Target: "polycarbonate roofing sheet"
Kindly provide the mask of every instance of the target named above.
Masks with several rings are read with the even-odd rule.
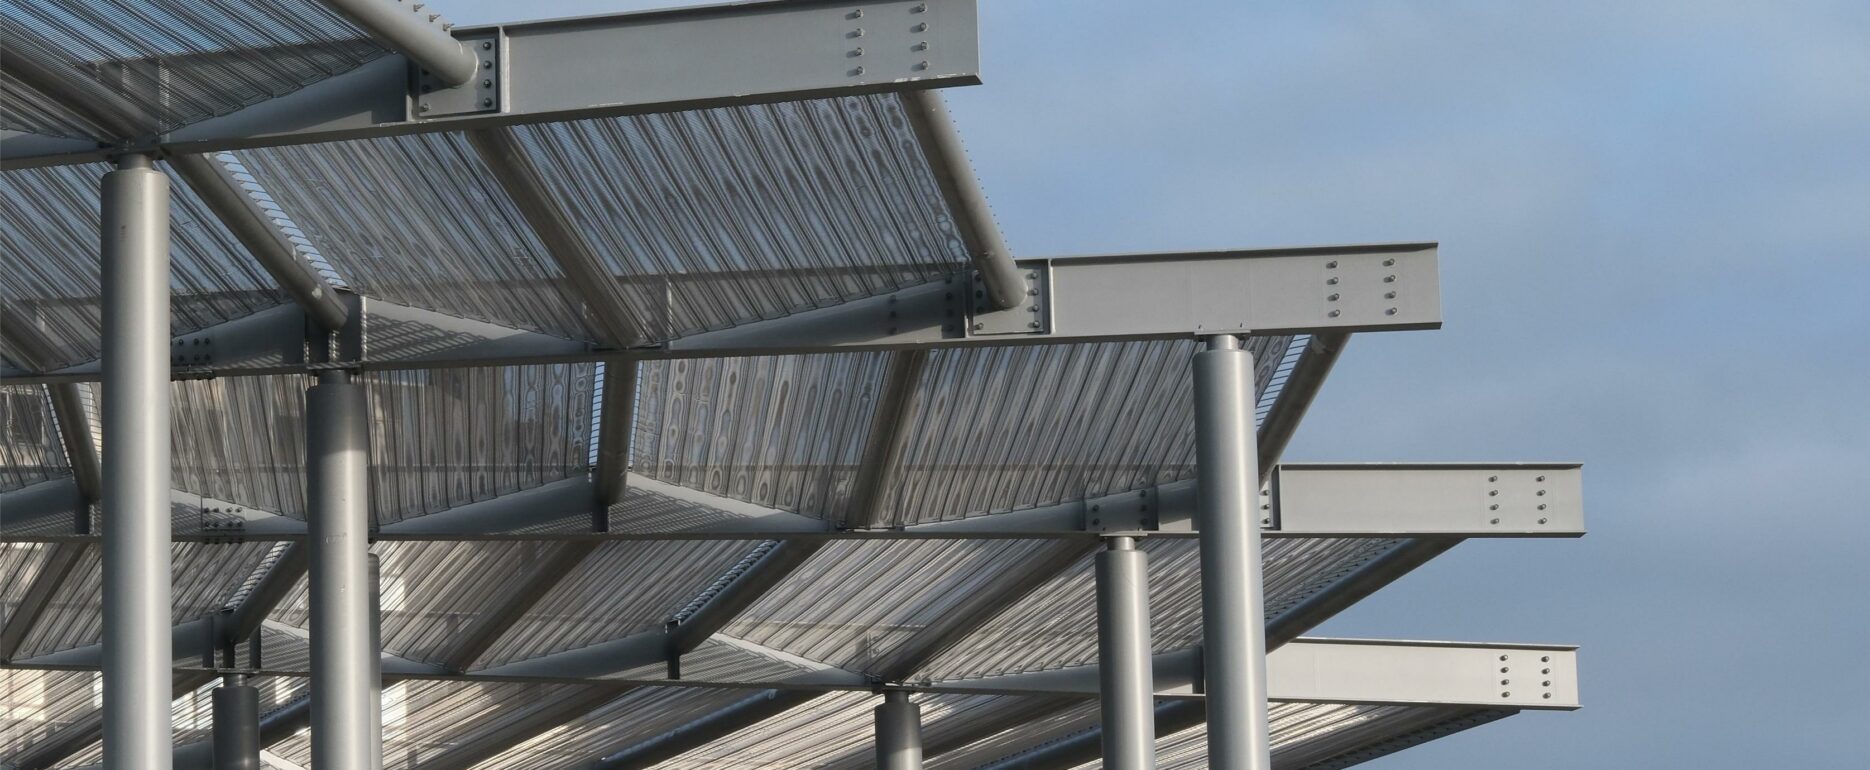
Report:
[[[172,602],[171,623],[187,622],[221,610],[272,547],[267,543],[222,543],[180,542],[171,545]],[[66,581],[58,587],[46,610],[22,642],[17,658],[21,659],[101,642],[102,594],[101,546],[90,544],[84,550]],[[24,544],[4,544],[7,549],[28,547]]]
[[[305,391],[310,380],[300,374],[175,381],[171,387],[171,430],[172,484],[177,490],[303,520],[305,513]]]
[[[58,546],[48,543],[0,543],[0,628],[4,628],[18,607],[35,578],[43,568],[51,550]]]
[[[1048,541],[1026,540],[887,540],[830,542],[721,630],[725,634],[839,667],[859,670],[883,657],[926,626],[944,617],[951,608],[974,594],[994,588],[1007,575],[1050,550],[1074,546]]]
[[[12,169],[0,174],[0,199],[9,203],[0,209],[0,303],[8,307],[8,322],[28,322],[51,349],[56,360],[29,362],[10,346],[0,351],[11,361],[54,368],[96,359],[101,353],[101,283],[99,244],[101,178],[110,168],[102,163],[33,169]],[[171,204],[171,333],[180,334],[256,313],[285,301],[275,283],[192,191],[169,173]],[[167,164],[156,164],[167,173]]]
[[[930,662],[916,677],[933,681],[958,680],[1097,663],[1096,604],[1093,554],[1081,560],[993,618],[976,631]],[[1263,571],[1266,614],[1268,621],[1329,587],[1347,573],[1394,548],[1400,541],[1389,539],[1331,538],[1278,538],[1265,541]],[[1144,539],[1139,546],[1149,557],[1152,646],[1159,653],[1196,646],[1202,637],[1198,540],[1189,539]]]
[[[477,669],[583,647],[660,627],[681,606],[738,561],[752,545],[746,541],[623,541],[606,543],[598,547],[534,604],[474,665]],[[683,666],[695,675],[689,660]]]
[[[57,478],[69,476],[70,472],[47,391],[43,386],[5,384],[0,386],[0,492],[10,491]]]
[[[19,755],[29,747],[76,722],[92,717],[100,709],[101,673],[89,671],[8,670],[0,679],[0,756],[10,759]]]
[[[0,4],[0,46],[12,57],[28,58],[53,72],[59,82],[57,91],[31,89],[8,73],[0,97],[9,105],[0,127],[50,135],[99,139],[114,138],[115,133],[72,110],[73,102],[117,103],[126,109],[118,117],[144,133],[167,130],[271,98],[353,68],[385,53],[369,37],[317,0],[38,0]]]
[[[176,745],[181,745],[210,739],[212,731],[212,692],[221,684],[219,679],[210,679],[199,686],[184,693],[172,701],[171,716]],[[306,692],[308,684],[306,679],[291,677],[257,677],[249,681],[257,690],[259,711],[262,715],[295,699]],[[102,764],[102,743],[95,742],[57,764],[54,768],[95,768]]]
[[[499,720],[509,709],[570,696],[585,690],[586,685],[550,685],[531,683],[506,683],[405,680],[386,684],[383,689],[383,735],[382,750],[385,770],[413,768],[463,742],[477,737],[488,720]],[[311,767],[309,732],[302,731],[272,746],[268,750],[289,762]]]
[[[595,758],[675,729],[748,697],[751,691],[730,689],[651,687],[640,687],[619,694],[617,699],[595,710],[476,765],[476,770],[540,770],[577,767]]]
[[[1419,706],[1383,706],[1305,703],[1275,703],[1270,706],[1269,720],[1272,732],[1272,757],[1275,767],[1293,770],[1327,770],[1352,766],[1398,751],[1418,743],[1509,715],[1510,711],[1453,707]],[[1198,725],[1170,736],[1157,737],[1158,767],[1162,770],[1195,770],[1208,767],[1206,725]],[[1078,770],[1101,768],[1100,761],[1077,766]]]
[[[633,466],[643,476],[728,497],[822,518],[843,513],[873,417],[888,357],[880,352],[735,358],[674,359],[642,362],[639,371]]]

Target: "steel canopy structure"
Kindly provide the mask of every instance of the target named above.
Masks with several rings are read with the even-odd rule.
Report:
[[[1437,246],[1425,243],[1016,259],[1002,239],[935,88],[979,82],[973,0],[752,3],[472,28],[455,27],[426,4],[383,0],[61,0],[1,6],[0,424],[0,765],[10,768],[794,768],[1341,768],[1515,713],[1578,708],[1576,651],[1568,646],[1318,639],[1306,632],[1466,538],[1581,536],[1580,469],[1568,463],[1297,464],[1279,459],[1351,334],[1438,328]]]

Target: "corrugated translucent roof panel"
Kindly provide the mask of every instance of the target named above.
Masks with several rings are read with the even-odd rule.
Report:
[[[723,633],[838,667],[860,669],[885,655],[969,596],[997,585],[1005,574],[1018,569],[1026,561],[1061,545],[1052,542],[1023,540],[943,541],[838,541],[830,543],[723,629]]]
[[[751,545],[742,541],[621,541],[602,544],[531,607],[516,624],[476,662],[476,667],[487,667],[582,647],[660,627],[681,604],[696,595],[743,556]],[[683,668],[695,675],[686,659]]]
[[[39,91],[7,76],[0,94],[8,106],[0,127],[50,135],[103,139],[114,133],[74,112],[70,104],[111,98],[127,108],[120,118],[147,133],[166,130],[246,106],[351,69],[385,53],[366,35],[316,0],[39,0],[0,4],[0,46],[12,57],[29,58],[55,73],[58,90]]]
[[[44,543],[0,543],[0,628],[4,628],[35,578],[44,566],[47,553],[56,546]]]
[[[909,435],[900,466],[890,471],[880,502],[886,524],[920,523],[1045,505],[1130,490],[1191,476],[1194,462],[1194,427],[1191,366],[1196,343],[1184,339],[1137,342],[939,349],[932,351],[915,395]],[[1286,337],[1257,337],[1248,341],[1262,370],[1256,380],[1262,390],[1290,339]]]
[[[181,623],[220,611],[270,549],[270,543],[227,544],[219,543],[182,542],[172,544],[172,622]],[[101,642],[102,603],[101,547],[87,546],[66,582],[60,586],[43,615],[20,644],[19,659]]]
[[[939,681],[1034,671],[1097,663],[1094,559],[1089,555],[995,617],[977,631],[931,661],[917,676]],[[1268,539],[1264,553],[1265,603],[1268,620],[1335,583],[1345,573],[1389,551],[1398,541],[1386,539]],[[1140,546],[1149,555],[1152,643],[1158,653],[1197,645],[1202,637],[1198,541],[1190,539],[1145,539]]]
[[[101,706],[101,673],[86,671],[7,670],[0,678],[0,757],[12,758],[19,755],[30,746],[53,735],[71,724],[91,717]]]
[[[1098,703],[1094,700],[1081,700],[1062,710],[1051,711],[1036,719],[1009,722],[1007,730],[927,760],[926,767],[930,770],[967,770],[999,759],[1053,739],[1069,736],[1083,731],[1097,724],[1099,717]]]
[[[207,740],[211,737],[213,724],[212,709],[212,692],[222,683],[216,677],[174,699],[170,708],[176,746]],[[308,680],[296,677],[260,677],[250,680],[258,692],[259,713],[263,715],[299,697],[308,690]],[[94,743],[89,747],[74,754],[57,764],[54,768],[95,768],[102,763],[102,743]]]
[[[527,126],[515,130],[557,199],[621,282],[635,323],[655,339],[778,316],[854,298],[877,295],[960,271],[968,262],[964,247],[897,94],[880,94]]]
[[[746,323],[922,283],[964,269],[967,256],[896,95],[877,95],[527,126],[514,129],[556,200],[616,280],[624,312],[649,341]],[[596,339],[576,293],[506,195],[459,134],[423,135],[242,151],[236,155],[351,287],[366,295],[459,316],[580,339]]]
[[[451,681],[402,681],[386,684],[383,689],[383,757],[385,770],[402,770],[415,767],[480,734],[488,720],[497,720],[514,708],[546,702],[584,691],[588,686],[521,683],[467,683]],[[310,733],[301,731],[267,749],[284,760],[310,767]]]
[[[0,492],[10,491],[57,478],[69,476],[70,472],[49,398],[44,386],[0,384]]]
[[[109,168],[101,163],[36,169],[9,170],[0,174],[0,197],[9,203],[0,209],[0,300],[9,306],[9,316],[32,324],[57,359],[33,363],[56,368],[97,358],[101,351],[101,278],[99,257],[100,179]],[[284,302],[271,279],[193,193],[171,174],[171,332],[181,334],[248,315]],[[0,350],[10,360],[25,364],[18,351]]]
[[[887,357],[879,353],[643,361],[640,370],[633,467],[644,476],[725,496],[818,517],[837,516],[845,508],[875,407]]]
[[[176,381],[171,385],[173,486],[178,490],[300,519],[305,515],[305,443],[304,400],[310,379],[302,375],[271,375]]]
[[[569,768],[680,727],[748,697],[749,691],[728,689],[641,687],[622,693],[615,701],[476,765],[477,770],[538,770],[542,768]]]
[[[592,415],[592,364],[554,364],[548,365],[373,372],[360,380],[368,387],[371,412],[371,507],[379,523],[389,523],[588,473]]]
[[[1454,707],[1416,706],[1380,706],[1302,703],[1274,703],[1269,709],[1274,766],[1296,770],[1332,770],[1359,764],[1417,744],[1509,715],[1510,711]],[[1164,770],[1197,770],[1208,766],[1205,725],[1197,725],[1189,729],[1157,740],[1158,767]],[[1078,766],[1079,770],[1102,767],[1094,762]]]

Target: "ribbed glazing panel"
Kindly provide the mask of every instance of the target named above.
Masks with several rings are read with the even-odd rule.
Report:
[[[100,179],[110,168],[100,163],[37,169],[10,170],[0,174],[0,199],[9,202],[0,209],[0,301],[9,306],[9,318],[24,318],[45,340],[57,360],[37,362],[53,368],[98,358],[101,344],[101,280],[98,251]],[[185,333],[250,314],[283,302],[274,282],[196,196],[171,174],[171,332]],[[10,361],[22,361],[15,350],[2,351]]]
[[[230,544],[187,542],[172,544],[172,622],[180,623],[218,612],[271,547],[264,543]],[[66,582],[61,585],[38,622],[24,639],[17,657],[21,659],[100,642],[102,618],[101,547],[86,547]]]
[[[675,729],[747,698],[750,690],[724,689],[643,687],[621,693],[615,701],[476,765],[476,770],[536,770],[580,767],[595,757],[603,756]]]
[[[594,339],[574,292],[507,196],[459,134],[418,135],[239,151],[236,158],[298,226],[301,232],[352,289],[367,296],[468,318],[574,338]]]
[[[965,770],[983,765],[1055,739],[1077,734],[1092,728],[1099,720],[1098,703],[1094,700],[1082,700],[1065,709],[1048,713],[1035,720],[1008,720],[1006,730],[969,745],[927,760],[925,766],[931,770]]]
[[[1273,760],[1276,766],[1298,770],[1315,767],[1320,763],[1372,751],[1367,759],[1391,752],[1380,748],[1387,742],[1440,725],[1460,721],[1476,709],[1422,706],[1387,706],[1298,703],[1273,703],[1269,710]],[[1208,767],[1206,726],[1198,724],[1188,730],[1157,738],[1157,765],[1164,770],[1197,770]],[[1101,766],[1097,761],[1077,766],[1079,770],[1092,770]],[[1333,767],[1357,764],[1360,760],[1329,764]]]
[[[625,310],[648,337],[659,339],[785,315],[851,299],[885,293],[959,271],[966,265],[966,251],[897,95],[880,94],[517,127],[516,131],[554,196],[618,280]]]
[[[937,681],[1026,672],[1089,664],[1097,662],[1096,600],[1093,556],[1088,556],[994,618],[976,632],[935,659],[920,674]],[[1394,547],[1398,541],[1385,539],[1267,539],[1263,560],[1265,603],[1268,621],[1333,584],[1345,575]],[[1140,547],[1149,555],[1152,647],[1160,653],[1198,645],[1202,637],[1198,542],[1192,539],[1145,539]]]
[[[376,521],[388,523],[586,474],[591,422],[592,365],[586,363],[527,366],[375,372],[362,378],[371,393],[371,494]]]
[[[952,541],[841,541],[829,543],[789,577],[748,608],[722,631],[726,634],[839,667],[860,669],[885,655],[971,595],[998,587],[1003,577],[1054,544],[1046,541],[1014,540]]]
[[[304,400],[310,380],[298,374],[177,381],[171,387],[173,482],[177,489],[255,509],[301,518],[305,517],[305,445]]]
[[[4,628],[42,568],[47,554],[55,546],[45,543],[0,543],[0,628]]]
[[[749,550],[751,543],[736,541],[618,541],[601,545],[535,603],[519,621],[475,663],[476,667],[486,667],[582,647],[660,627],[677,607],[698,593]],[[695,676],[686,659],[685,672]]]
[[[880,504],[887,523],[910,524],[1032,507],[1135,489],[1191,476],[1194,463],[1194,431],[1192,361],[1197,343],[1186,340],[1032,346],[953,348],[933,351],[916,390],[907,448],[899,466],[889,472]],[[1262,389],[1286,348],[1289,337],[1256,337],[1248,341],[1261,371],[1256,380]]]
[[[171,714],[175,744],[179,746],[211,739],[213,725],[212,692],[222,684],[216,677],[174,699]],[[262,715],[305,693],[307,679],[300,677],[263,677],[251,681],[259,694],[258,707]],[[95,768],[102,763],[102,743],[94,743],[53,766],[60,770],[67,769]]]
[[[540,544],[511,542],[384,542],[376,548],[380,559],[381,635],[384,650],[421,661],[440,661],[457,642],[462,632],[474,625],[484,611],[521,580],[535,563]]]
[[[24,753],[29,747],[56,734],[62,729],[86,718],[101,709],[101,673],[86,671],[6,670],[0,677],[0,760],[12,759]]]
[[[868,750],[874,762],[875,736],[873,709],[882,702],[876,694],[862,692],[837,692],[820,696],[752,726],[704,745],[656,766],[660,770],[701,770],[706,768],[747,767],[821,768],[829,762],[851,752]]]
[[[128,110],[118,116],[144,134],[166,130],[238,109],[351,69],[384,53],[369,37],[316,0],[9,0],[0,4],[0,47],[52,70],[60,81],[56,89],[37,90],[17,81],[11,74],[3,79],[6,109],[0,127],[37,133],[99,139],[115,138],[113,132],[88,120],[72,106],[112,97]]]
[[[633,450],[635,471],[648,477],[754,503],[818,517],[836,517],[845,509],[883,378],[886,357],[879,353],[838,354],[644,361],[639,372],[639,394]]]
[[[386,684],[383,689],[383,757],[385,770],[409,770],[482,733],[488,720],[499,720],[515,709],[568,697],[584,689],[579,685],[546,685],[530,683],[466,683],[450,681],[402,681]],[[310,732],[302,731],[268,749],[288,762],[310,767]]]
[[[71,475],[47,392],[43,385],[0,385],[0,492],[10,491],[53,479]]]

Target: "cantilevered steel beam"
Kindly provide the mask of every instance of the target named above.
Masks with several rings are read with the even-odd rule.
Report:
[[[390,303],[347,297],[360,306],[330,362],[305,362],[301,333],[306,322],[298,307],[282,307],[175,338],[180,344],[212,340],[212,361],[178,364],[171,375],[177,379],[305,372],[336,364],[363,371],[699,357],[717,357],[1158,339],[1191,339],[1217,331],[1263,335],[1340,333],[1437,328],[1441,322],[1436,245],[1404,244],[1021,260],[1022,269],[1037,273],[1039,294],[1012,310],[976,307],[954,278],[780,318],[692,335],[627,350],[596,350],[596,341],[570,340]],[[49,372],[5,372],[7,382],[95,380],[99,373],[94,361]],[[1309,349],[1291,383],[1297,391],[1314,385],[1322,367]],[[373,334],[377,326],[394,327],[392,334]]]
[[[221,163],[207,156],[186,154],[169,157],[169,164],[189,187],[318,326],[330,332],[343,329],[351,311],[330,285],[301,259],[295,246],[266,212]]]
[[[606,510],[602,517],[594,515],[594,531],[608,531],[608,508],[623,501],[628,488],[628,475],[634,428],[634,414],[637,397],[638,364],[633,360],[621,359],[604,362],[603,393],[600,403],[598,449],[596,464],[592,471],[593,482],[596,486],[597,504]]]
[[[504,592],[492,598],[487,607],[455,635],[455,643],[437,663],[450,671],[465,671],[523,618],[525,614],[569,576],[598,545],[594,540],[544,544],[534,558],[527,574],[507,587]]]
[[[671,111],[979,83],[978,30],[974,0],[883,0],[863,4],[861,17],[848,4],[810,0],[731,4],[454,29],[451,37],[425,30],[377,35],[419,62],[445,83],[461,58],[449,48],[457,40],[480,41],[473,51],[498,54],[465,86],[480,96],[482,78],[496,81],[486,92],[492,106],[475,100],[461,110],[420,110],[423,93],[412,85],[410,58],[391,55],[259,104],[132,143],[130,149],[190,153]],[[0,133],[0,163],[9,168],[91,162],[107,154],[91,142],[15,132]],[[403,7],[388,0],[376,2],[392,9]],[[15,63],[9,55],[7,73],[14,75]]]
[[[601,260],[551,192],[540,173],[508,127],[479,128],[465,132],[468,141],[565,276],[565,287],[583,299],[586,312],[600,333],[599,341],[615,349],[635,346],[645,336],[625,309],[625,299],[613,272]]]
[[[949,208],[977,274],[978,289],[985,304],[1001,310],[1014,308],[1024,301],[1029,290],[1029,278],[1016,264],[991,211],[967,156],[958,132],[941,96],[933,90],[906,91],[902,96],[906,113]]]
[[[431,4],[404,2],[400,0],[321,0],[324,4],[347,18],[387,47],[403,55],[450,86],[461,85],[476,77],[480,69],[479,57],[449,34],[450,24],[440,17]]]

